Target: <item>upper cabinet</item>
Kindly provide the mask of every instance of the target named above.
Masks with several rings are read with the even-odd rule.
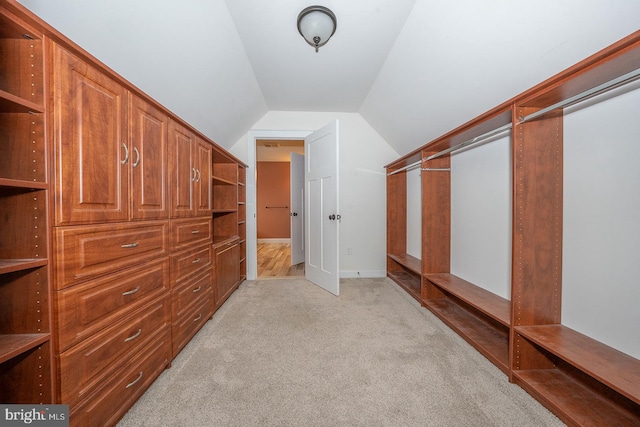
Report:
[[[90,66],[60,46],[53,44],[54,71],[53,75],[56,190],[56,225],[133,220],[168,218],[168,200],[166,184],[167,160],[167,115],[129,92],[121,85]]]
[[[211,198],[210,185],[212,146],[208,143],[195,135],[192,131],[171,119],[169,127],[169,148],[171,155],[170,173],[171,179],[171,218],[209,215],[211,211]]]

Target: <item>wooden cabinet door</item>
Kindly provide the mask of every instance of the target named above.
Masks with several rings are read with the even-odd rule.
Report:
[[[129,164],[131,157],[127,139],[127,90],[62,48],[54,44],[53,52],[54,58],[53,70],[54,108],[55,179],[56,213],[55,221],[57,225],[66,224],[128,220],[129,182]]]
[[[237,241],[225,245],[216,249],[214,262],[216,294],[216,305],[220,306],[229,296],[238,282],[240,277],[239,260],[239,246]]]
[[[212,209],[211,181],[212,157],[212,146],[203,140],[197,139],[197,148],[196,163],[197,177],[195,182],[196,204],[196,215],[200,216],[211,215]]]
[[[196,178],[195,166],[193,161],[194,157],[195,135],[189,130],[170,119],[169,126],[170,167],[171,217],[184,217],[193,216],[195,209],[193,183]]]
[[[169,217],[167,182],[168,163],[167,146],[167,127],[168,117],[163,113],[141,99],[131,95],[131,137],[130,156],[132,189],[132,219],[157,219]]]

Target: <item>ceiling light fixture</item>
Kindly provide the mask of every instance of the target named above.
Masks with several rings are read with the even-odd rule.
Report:
[[[335,32],[337,25],[337,20],[335,14],[328,8],[321,6],[311,6],[302,10],[298,16],[297,21],[298,30],[305,40],[318,51],[319,47],[324,46]]]

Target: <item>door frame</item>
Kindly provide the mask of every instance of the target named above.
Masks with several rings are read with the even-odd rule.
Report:
[[[257,178],[256,173],[256,139],[277,140],[301,140],[311,134],[315,130],[251,130],[248,132],[247,153],[246,200],[246,220],[247,280],[256,280],[257,276],[257,233],[256,200],[257,196],[256,191]]]

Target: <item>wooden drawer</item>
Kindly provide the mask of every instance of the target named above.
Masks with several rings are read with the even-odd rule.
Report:
[[[168,296],[144,307],[126,319],[96,334],[83,342],[60,354],[60,379],[61,401],[72,405],[91,393],[96,387],[107,379],[117,374],[116,370],[122,362],[128,360],[156,335],[157,331],[164,329],[170,325],[170,302]]]
[[[212,271],[208,269],[205,273],[183,283],[173,289],[172,294],[172,318],[177,320],[190,305],[199,305],[206,300],[213,301]]]
[[[58,228],[55,233],[56,261],[56,269],[57,273],[55,284],[57,290],[90,278],[97,277],[120,269],[169,255],[168,240],[169,232],[168,221],[157,222],[131,223],[111,225],[82,226]]]
[[[60,352],[103,329],[147,302],[165,293],[168,295],[170,290],[169,275],[169,259],[165,259],[146,264],[142,267],[129,269],[82,284],[66,288],[56,292],[57,303],[58,345]]]
[[[146,306],[132,316],[99,333],[70,349],[60,354],[60,387],[61,401],[70,404],[77,402],[87,395],[106,379],[112,377],[116,368],[120,365],[122,360],[128,360],[151,340],[159,330],[165,329],[169,326],[170,312],[170,305],[169,298],[165,298]]]
[[[213,304],[211,299],[199,305],[192,306],[192,308],[184,313],[172,326],[173,357],[175,357],[179,352],[190,340],[196,333],[207,321],[210,318],[213,311]]]
[[[206,218],[186,219],[181,220],[177,219],[171,221],[171,247],[175,250],[184,249],[191,245],[211,243],[212,239],[212,220],[210,216]]]
[[[115,425],[118,421],[168,365],[171,359],[170,350],[170,328],[165,328],[157,338],[122,366],[120,370],[97,388],[95,392],[79,405],[70,407],[70,426],[76,427],[95,426],[106,427]]]
[[[172,286],[175,286],[190,276],[203,272],[211,268],[212,262],[212,249],[210,244],[206,244],[206,245],[178,253],[171,256],[172,263],[171,268],[171,278]]]

